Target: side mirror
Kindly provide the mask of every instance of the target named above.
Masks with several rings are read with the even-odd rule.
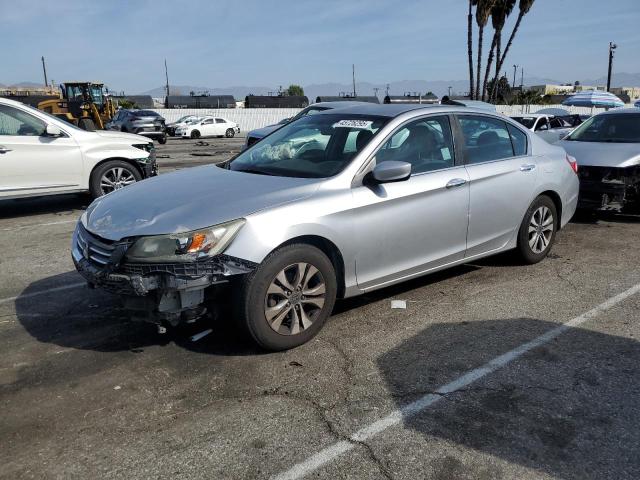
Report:
[[[47,124],[45,132],[47,136],[56,137],[61,136],[62,132],[60,128],[52,124]]]
[[[398,161],[386,161],[376,165],[372,172],[372,176],[375,181],[379,183],[384,183],[397,182],[406,180],[410,177],[412,166],[410,163]]]

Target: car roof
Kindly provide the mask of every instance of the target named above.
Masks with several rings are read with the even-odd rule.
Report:
[[[319,102],[309,105],[309,107],[325,107],[330,109],[352,107],[350,106],[354,106],[372,104],[369,102],[354,101],[348,100],[350,101],[339,101]]]
[[[636,107],[631,107],[633,108],[618,108],[599,113],[596,115],[624,114],[640,114],[640,108]]]
[[[492,112],[485,109],[451,105],[402,104],[375,104],[360,102],[359,104],[346,108],[341,108],[341,113],[358,114],[376,116],[381,116],[391,118],[396,117],[405,113],[419,110],[423,110],[426,113],[463,113],[486,114],[505,117],[497,112]],[[329,110],[319,113],[320,115],[335,114]]]

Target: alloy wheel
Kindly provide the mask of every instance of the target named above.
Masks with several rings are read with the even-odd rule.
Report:
[[[265,297],[264,308],[265,318],[272,329],[276,332],[283,335],[296,335],[309,328],[320,313],[325,303],[326,289],[325,281],[320,271],[310,263],[296,263],[286,267],[279,272],[270,284]]]
[[[545,206],[541,206],[532,213],[528,229],[528,240],[529,246],[534,253],[539,254],[545,251],[549,246],[554,230],[554,219],[551,210]]]
[[[103,195],[119,189],[136,182],[135,177],[131,171],[121,167],[114,167],[104,172],[100,181],[100,185]]]

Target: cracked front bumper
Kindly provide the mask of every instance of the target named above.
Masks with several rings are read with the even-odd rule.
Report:
[[[256,267],[254,263],[225,255],[219,255],[203,261],[178,263],[135,263],[127,262],[124,253],[128,244],[124,242],[109,242],[90,233],[79,224],[74,233],[72,242],[72,258],[76,269],[84,278],[92,288],[97,287],[123,297],[125,307],[138,312],[136,316],[153,322],[164,321],[176,324],[183,318],[204,312],[205,290],[211,287],[228,283],[231,278],[251,272]]]

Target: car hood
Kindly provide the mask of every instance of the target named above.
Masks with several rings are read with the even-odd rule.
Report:
[[[85,226],[90,232],[109,240],[120,240],[127,237],[187,232],[241,218],[261,210],[310,196],[316,191],[321,183],[320,179],[293,178],[259,175],[227,170],[211,165],[186,169],[145,180],[99,198],[91,204],[87,211]]]
[[[618,167],[627,167],[636,165],[640,165],[640,143],[610,143],[590,142],[570,141],[564,140],[555,144],[564,148],[568,154],[576,158],[578,165],[589,166]]]
[[[129,145],[137,143],[150,143],[149,139],[145,137],[139,135],[127,133],[117,131],[103,130],[92,132],[99,136],[109,140],[109,141],[113,141],[113,140],[129,144]]]
[[[247,135],[256,138],[263,138],[282,126],[284,126],[280,124],[274,124],[276,125],[271,125],[258,129],[253,130]]]

